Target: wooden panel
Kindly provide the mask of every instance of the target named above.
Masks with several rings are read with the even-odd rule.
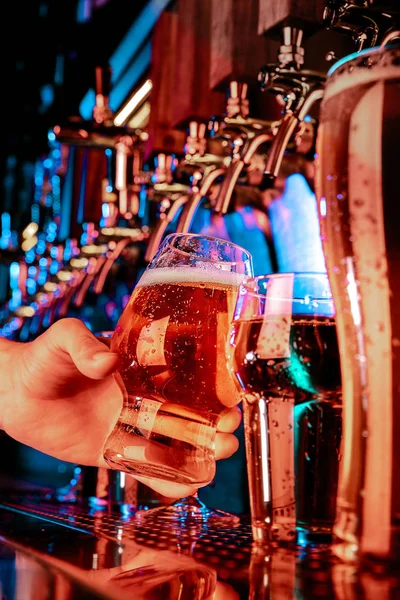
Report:
[[[325,0],[259,0],[259,19],[258,30],[259,34],[263,34],[267,32],[273,35],[278,34],[280,26],[284,21],[286,24],[301,25],[307,31],[311,32],[319,28],[322,23],[322,17],[325,5]]]
[[[177,0],[178,24],[177,61],[174,84],[173,123],[177,126],[186,126],[191,119],[206,121],[212,116],[223,113],[225,108],[225,93],[210,91],[210,83],[209,79],[211,52],[210,40],[211,36],[211,0]]]
[[[153,84],[151,99],[151,107],[150,120],[148,128],[149,138],[147,146],[147,154],[162,152],[171,153],[182,153],[185,140],[185,132],[174,129],[172,125],[173,119],[173,106],[175,99],[175,89],[176,67],[178,60],[177,52],[178,30],[178,14],[166,10],[160,17],[153,31],[152,45],[151,77]]]
[[[263,36],[258,35],[259,0],[211,0],[211,46],[210,87],[214,89],[226,85],[231,80],[247,81],[250,85],[256,85],[258,70],[268,59],[268,52],[266,40]]]

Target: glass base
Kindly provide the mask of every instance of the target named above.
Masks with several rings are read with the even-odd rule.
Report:
[[[301,527],[296,527],[296,544],[301,547],[309,547],[320,546],[318,547],[330,546],[332,542],[332,529],[322,528],[319,530],[316,528],[311,528],[309,529]]]
[[[121,454],[107,450],[104,455],[105,460],[112,470],[123,471],[135,476],[158,480],[167,481],[183,485],[192,486],[202,486],[208,484],[212,478],[213,473],[207,473],[207,479],[201,479],[198,477],[193,477],[188,467],[186,473],[179,469],[174,469],[162,464],[159,465],[151,464],[145,461],[133,461],[129,459],[125,459]]]
[[[196,496],[189,496],[167,506],[163,506],[147,510],[141,510],[136,513],[135,518],[142,523],[154,521],[162,521],[166,523],[186,525],[197,524],[221,527],[230,527],[237,526],[240,522],[239,517],[221,510],[209,508]]]

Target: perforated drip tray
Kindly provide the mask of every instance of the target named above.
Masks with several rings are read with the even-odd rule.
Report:
[[[216,590],[239,587],[245,590],[239,597],[247,598],[248,572],[252,543],[250,524],[244,522],[232,529],[219,530],[195,524],[192,528],[155,519],[143,524],[137,521],[133,515],[123,515],[95,509],[86,509],[70,504],[56,504],[24,500],[16,502],[3,502],[0,506],[0,537],[21,556],[26,554],[51,569],[60,568],[69,577],[71,569],[81,577],[86,584],[94,585],[96,589],[92,593],[101,591],[108,598],[136,598],[196,600],[210,599]]]
[[[258,598],[301,598],[305,600],[325,599],[340,600],[371,600],[371,585],[374,591],[374,599],[393,600],[400,597],[400,583],[398,577],[373,576],[370,572],[357,573],[353,565],[345,565],[333,560],[329,548],[300,547],[295,550],[281,548],[259,549],[252,544],[251,529],[248,519],[231,528],[195,524],[191,526],[168,522],[155,518],[142,523],[132,514],[123,515],[95,509],[87,510],[79,506],[22,500],[17,502],[3,502],[0,506],[0,582],[4,572],[1,552],[7,556],[14,553],[14,580],[32,586],[39,585],[45,574],[56,592],[45,597],[51,600],[58,598],[57,586],[69,584],[71,592],[67,600],[95,598],[149,600],[243,600]],[[32,564],[28,584],[26,579],[27,559]],[[18,596],[9,595],[11,600],[21,600]],[[32,593],[21,598],[37,597]]]
[[[109,540],[125,547],[141,545],[156,550],[168,551],[189,555],[196,559],[212,563],[215,567],[219,565],[225,569],[236,571],[248,566],[252,545],[251,527],[248,521],[242,522],[232,528],[219,528],[196,524],[192,525],[171,523],[160,519],[153,519],[147,523],[142,523],[136,519],[134,515],[123,515],[95,509],[84,509],[74,505],[66,504],[35,503],[22,501],[17,504],[3,502],[4,509],[14,512],[23,513],[30,516],[92,535],[99,539]]]

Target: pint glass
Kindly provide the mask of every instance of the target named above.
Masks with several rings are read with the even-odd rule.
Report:
[[[335,314],[328,278],[325,273],[282,273],[248,279],[240,286],[230,341],[235,373],[244,391],[243,404],[247,463],[253,534],[254,541],[265,544],[272,540],[291,542],[297,537],[299,543],[330,540],[335,516],[336,495],[340,454],[342,410],[339,354],[336,335]]]
[[[105,459],[111,467],[147,477],[200,486],[211,482],[215,471],[214,447],[217,421],[223,411],[239,403],[240,390],[227,364],[226,355],[230,326],[239,285],[246,275],[252,275],[251,257],[243,248],[217,238],[186,234],[172,234],[166,238],[137,285],[117,325],[110,348],[120,355],[120,368],[116,376],[123,394],[123,408],[119,419],[105,446]]]
[[[335,304],[343,387],[343,440],[335,527],[336,553],[353,560],[359,556],[386,559],[400,556],[400,173],[399,151],[400,129],[400,48],[389,47],[371,49],[338,62],[329,73],[321,109],[321,123],[318,135],[317,190],[322,239]]]

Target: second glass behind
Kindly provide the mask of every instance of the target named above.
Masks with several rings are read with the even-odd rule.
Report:
[[[215,475],[215,440],[217,420],[223,411],[240,403],[240,389],[227,365],[226,358],[231,323],[239,286],[245,276],[252,276],[252,263],[250,254],[240,247],[217,238],[188,234],[173,234],[166,237],[159,250],[140,279],[118,323],[110,347],[120,355],[120,369],[116,376],[123,394],[123,408],[119,419],[105,446],[105,459],[112,468],[127,471],[135,475],[199,486],[207,485]]]
[[[231,341],[235,372],[245,393],[243,399],[245,434],[253,535],[256,542],[267,543],[271,541],[292,542],[296,540],[301,543],[328,541],[334,524],[341,439],[341,383],[340,364],[334,316],[335,312],[328,279],[325,274],[301,273],[286,273],[248,279],[240,287],[234,319]]]

